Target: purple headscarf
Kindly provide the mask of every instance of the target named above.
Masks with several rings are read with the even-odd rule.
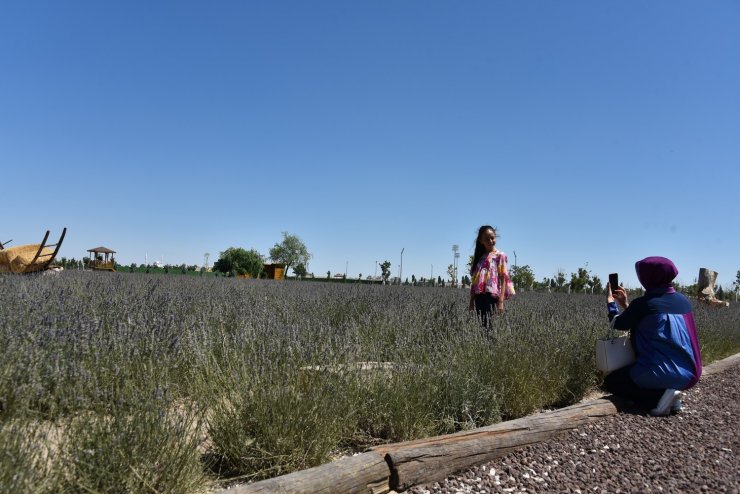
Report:
[[[663,289],[669,289],[668,292],[673,291],[672,284],[673,279],[677,276],[678,270],[675,265],[671,260],[664,257],[656,256],[652,256],[636,262],[635,267],[638,279],[646,290]]]

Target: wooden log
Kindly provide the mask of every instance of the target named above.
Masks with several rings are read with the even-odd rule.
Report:
[[[545,440],[561,432],[579,427],[592,420],[617,413],[617,408],[612,399],[601,399],[590,402],[579,404],[558,410],[526,417],[469,431],[465,431],[449,435],[377,447],[372,450],[385,455],[391,470],[390,488],[397,491],[403,491],[414,485],[442,480],[451,473],[483,463],[508,453],[518,448]]]
[[[240,485],[224,490],[219,494],[307,494],[311,493],[332,494],[381,494],[390,492],[389,482],[390,470],[382,454],[371,452],[343,458],[327,464],[282,476],[253,483]]]
[[[740,364],[740,353],[738,353],[718,361],[712,362],[710,365],[703,367],[702,374],[702,378],[718,373],[722,372],[729,368],[733,367],[736,365]]]

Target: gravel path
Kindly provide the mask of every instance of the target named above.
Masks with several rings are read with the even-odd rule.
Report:
[[[551,440],[527,447],[483,465],[449,476],[445,481],[412,488],[406,492],[417,494],[446,493],[486,493],[491,492],[524,493],[539,492],[598,493],[641,492],[692,493],[705,492],[740,493],[740,390],[740,363],[725,370],[705,377],[683,397],[684,409],[680,414],[656,418],[637,411],[625,411],[599,420],[582,428],[566,432]]]

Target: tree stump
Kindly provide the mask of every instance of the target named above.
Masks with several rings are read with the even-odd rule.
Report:
[[[729,307],[729,302],[724,301],[717,299],[714,289],[715,284],[718,274],[717,272],[707,268],[700,268],[697,289],[698,300],[711,306],[718,307]]]

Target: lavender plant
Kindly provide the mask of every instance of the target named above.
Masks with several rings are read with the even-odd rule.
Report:
[[[53,449],[57,439],[52,427],[38,420],[6,419],[0,423],[0,486],[3,492],[32,492],[42,494],[59,492],[59,487],[63,479],[61,465],[56,459]]]
[[[600,382],[593,363],[593,341],[607,330],[603,296],[532,293],[519,294],[486,331],[467,310],[467,293],[461,290],[417,287],[288,282],[200,277],[175,277],[66,271],[57,276],[9,276],[0,278],[0,433],[0,473],[19,468],[7,458],[25,454],[31,466],[39,435],[32,430],[64,430],[57,440],[60,453],[49,467],[54,490],[73,490],[74,484],[95,491],[160,492],[199,492],[214,482],[267,477],[308,467],[384,442],[406,440],[486,425],[541,409],[574,403]],[[705,363],[739,351],[738,304],[724,310],[695,307]],[[38,427],[14,427],[20,422]]]

